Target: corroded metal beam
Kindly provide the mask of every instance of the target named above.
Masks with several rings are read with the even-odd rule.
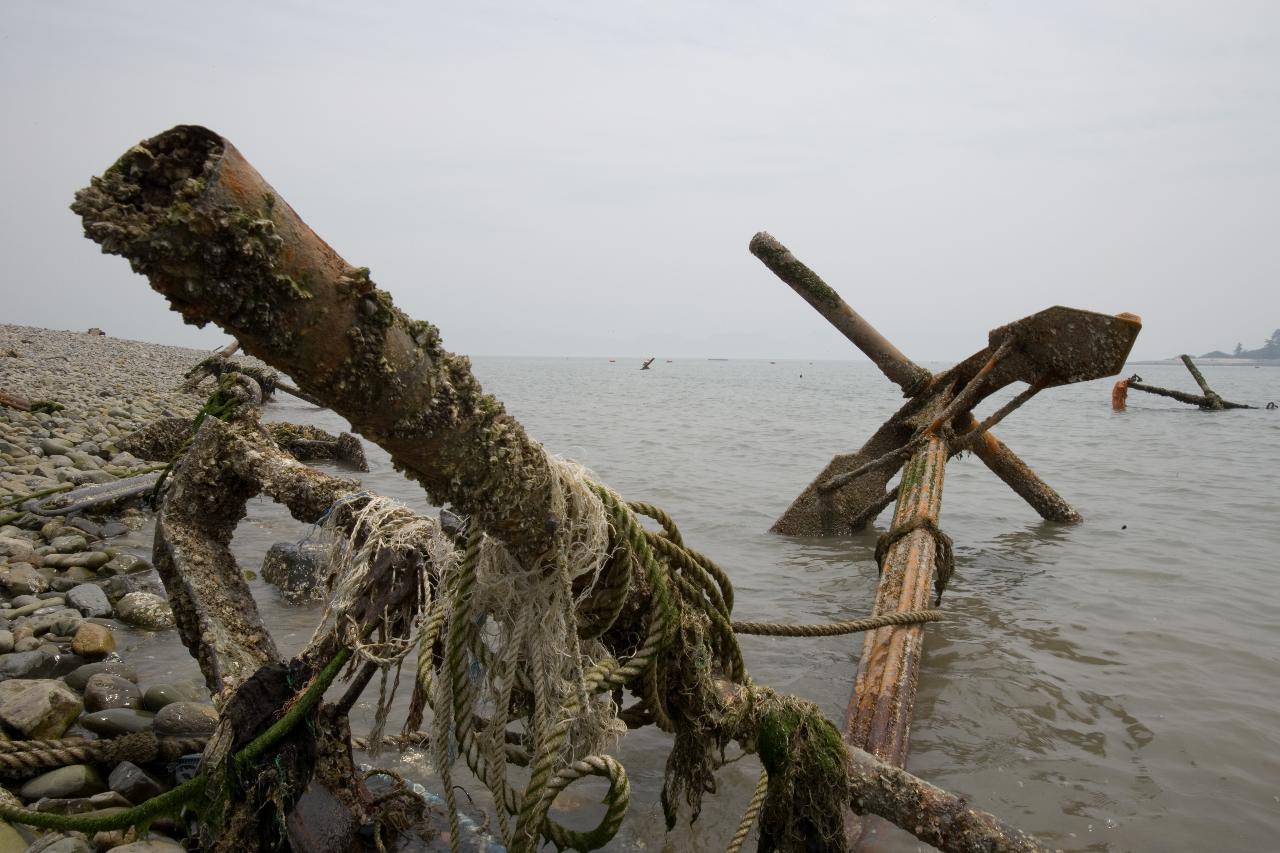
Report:
[[[72,209],[82,217],[86,235],[101,244],[104,252],[123,255],[192,324],[218,323],[253,354],[292,377],[306,395],[327,402],[362,434],[386,448],[398,468],[423,485],[436,504],[451,504],[501,541],[518,560],[533,566],[554,550],[557,532],[573,525],[555,516],[553,477],[547,455],[493,396],[484,394],[467,358],[444,350],[438,330],[429,323],[409,320],[370,279],[368,269],[352,266],[311,230],[228,140],[201,126],[179,126],[135,146],[77,196]]]
[[[904,767],[922,654],[924,624],[885,627],[865,634],[863,649],[845,722],[845,740],[852,746],[865,751],[891,766]],[[872,616],[928,608],[935,581],[938,552],[936,540],[925,527],[920,526],[890,545],[885,553]],[[946,442],[937,436],[931,436],[907,463],[891,530],[918,525],[938,525],[946,463],[949,453]]]
[[[888,626],[866,633],[853,694],[846,716],[846,735],[849,742],[899,767],[904,761],[918,670],[923,625]],[[872,615],[927,609],[935,579],[936,541],[926,528],[919,526],[890,546],[885,554]],[[938,525],[947,454],[947,443],[934,435],[909,461],[903,474],[904,491],[900,494],[891,529],[922,524]]]
[[[924,390],[933,378],[931,372],[913,362],[841,298],[839,294],[767,232],[758,232],[748,245],[751,252],[874,362],[889,379],[902,388],[904,395],[910,397]]]

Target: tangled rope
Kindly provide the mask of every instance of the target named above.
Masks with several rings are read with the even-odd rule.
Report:
[[[890,548],[904,537],[917,530],[924,530],[934,539],[936,547],[935,553],[936,571],[934,582],[936,596],[935,605],[939,604],[943,593],[954,572],[954,553],[952,539],[929,516],[920,516],[915,519],[893,528],[878,538],[875,553],[875,560],[882,573],[884,560]]]
[[[631,725],[651,722],[677,737],[668,763],[662,801],[671,825],[682,797],[697,815],[702,793],[711,789],[731,727],[714,721],[713,681],[748,685],[740,713],[744,721],[759,719],[782,708],[793,717],[807,713],[750,684],[737,639],[739,632],[785,636],[827,636],[939,620],[940,610],[920,610],[823,625],[732,622],[733,590],[726,573],[710,559],[687,547],[674,521],[659,506],[627,502],[571,464],[552,459],[564,506],[576,501],[578,511],[558,518],[577,518],[597,532],[602,518],[612,530],[613,552],[604,547],[609,535],[561,529],[561,546],[536,567],[517,565],[500,543],[471,528],[460,559],[442,563],[433,600],[419,626],[416,686],[402,744],[428,746],[441,781],[455,850],[461,835],[451,767],[461,758],[494,797],[499,835],[511,851],[530,853],[545,838],[561,849],[593,850],[609,842],[620,827],[629,803],[629,783],[622,764],[600,752],[622,728],[616,704],[625,686],[641,700],[623,715]],[[588,832],[570,830],[547,816],[553,801],[572,782],[589,774],[608,780],[604,817]],[[763,779],[734,844],[740,846],[765,798]],[[529,767],[529,780],[521,791],[507,778],[510,765]],[[429,737],[418,731],[427,705],[434,711]],[[615,659],[597,639],[608,635],[611,648],[631,650]],[[641,525],[639,514],[656,521],[659,531]],[[382,743],[371,734],[371,748]],[[508,727],[519,722],[519,735]]]

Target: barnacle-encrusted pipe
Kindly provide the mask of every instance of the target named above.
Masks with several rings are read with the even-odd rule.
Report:
[[[446,351],[433,324],[408,319],[370,279],[368,269],[351,266],[318,237],[230,143],[205,127],[178,126],[131,148],[99,178],[77,193],[72,209],[82,217],[85,233],[108,253],[123,255],[192,324],[214,322],[236,337],[247,351],[293,377],[305,393],[328,402],[363,434],[389,450],[396,465],[423,485],[435,501],[455,505],[504,542],[515,557],[531,564],[548,549],[561,520],[551,517],[552,476],[543,450],[492,396],[484,394],[465,357]]]

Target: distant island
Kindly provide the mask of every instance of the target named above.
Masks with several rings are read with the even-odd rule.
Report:
[[[1237,343],[1233,352],[1214,351],[1201,355],[1199,358],[1257,360],[1280,360],[1280,329],[1276,329],[1261,348],[1253,350],[1245,350],[1242,343]]]

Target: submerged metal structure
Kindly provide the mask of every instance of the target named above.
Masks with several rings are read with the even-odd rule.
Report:
[[[876,551],[881,570],[873,615],[910,612],[927,606],[931,596],[940,597],[952,570],[951,542],[939,525],[946,461],[962,450],[970,450],[1048,520],[1078,522],[1081,516],[989,431],[1002,419],[1043,389],[1113,375],[1121,370],[1141,328],[1141,320],[1131,313],[1114,316],[1057,306],[990,331],[987,346],[959,364],[936,375],[913,363],[851,308],[839,294],[769,234],[761,232],[751,241],[750,250],[864,353],[901,389],[909,401],[876,431],[856,453],[836,456],[775,523],[772,532],[795,535],[833,535],[859,529],[896,499],[892,523]],[[867,632],[845,721],[845,741],[895,766],[904,766],[921,660],[924,624],[890,625]],[[1028,388],[979,423],[971,412],[983,399],[1016,381]],[[900,484],[890,491],[886,485],[901,470]]]

